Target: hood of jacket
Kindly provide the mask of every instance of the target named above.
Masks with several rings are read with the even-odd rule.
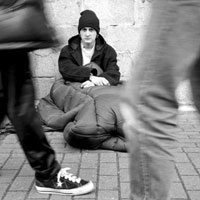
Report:
[[[74,50],[76,50],[80,45],[81,39],[79,35],[76,35],[72,37],[68,40],[68,45]],[[99,34],[97,38],[96,39],[96,44],[95,48],[98,50],[101,50],[106,44],[106,42],[102,35]]]

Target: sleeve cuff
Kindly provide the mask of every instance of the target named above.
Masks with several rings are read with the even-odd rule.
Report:
[[[97,75],[97,71],[94,67],[91,71],[92,75],[96,76]]]

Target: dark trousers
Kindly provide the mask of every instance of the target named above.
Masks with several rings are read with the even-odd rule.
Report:
[[[17,50],[10,51],[0,51],[0,71],[1,75],[0,79],[0,121],[1,123],[4,118],[6,114],[14,126],[16,130],[17,135],[22,148],[31,166],[35,171],[36,178],[41,179],[48,179],[56,174],[60,170],[60,166],[55,158],[55,153],[48,142],[43,131],[40,120],[37,115],[35,108],[34,101],[34,89],[31,77],[31,72],[29,66],[29,59],[27,51]]]

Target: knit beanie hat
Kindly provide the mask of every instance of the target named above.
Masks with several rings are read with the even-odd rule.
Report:
[[[81,17],[79,19],[78,31],[80,34],[80,30],[85,27],[90,27],[96,30],[98,35],[99,32],[100,30],[99,24],[99,20],[94,12],[90,10],[83,10],[85,11],[81,12]]]

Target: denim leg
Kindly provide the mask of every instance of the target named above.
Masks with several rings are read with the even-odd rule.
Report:
[[[124,131],[129,142],[130,169],[131,187],[131,200],[167,200],[169,197],[169,193],[174,170],[174,164],[173,149],[176,148],[176,140],[175,136],[176,130],[176,120],[178,104],[176,100],[175,91],[180,81],[190,76],[190,71],[199,57],[200,37],[200,0],[153,0],[152,14],[146,34],[144,48],[136,65],[132,72],[131,77],[125,87],[122,99],[121,108],[122,114],[125,119]]]
[[[200,55],[199,58],[193,67],[191,68],[190,73],[189,80],[190,78],[191,88],[191,92],[192,90],[194,104],[195,104],[198,111],[200,112]]]
[[[31,73],[29,67],[29,62],[28,53],[21,51],[11,51],[9,52],[0,52],[1,62],[1,67],[3,86],[5,92],[5,96],[7,100],[7,113],[9,118],[13,124],[16,130],[17,135],[20,143],[29,162],[31,166],[35,171],[36,178],[41,179],[48,179],[55,175],[60,169],[60,166],[56,160],[54,151],[49,144],[42,129],[42,126],[38,116],[35,110],[34,100],[35,98],[34,93],[34,89],[33,84],[31,78]]]

